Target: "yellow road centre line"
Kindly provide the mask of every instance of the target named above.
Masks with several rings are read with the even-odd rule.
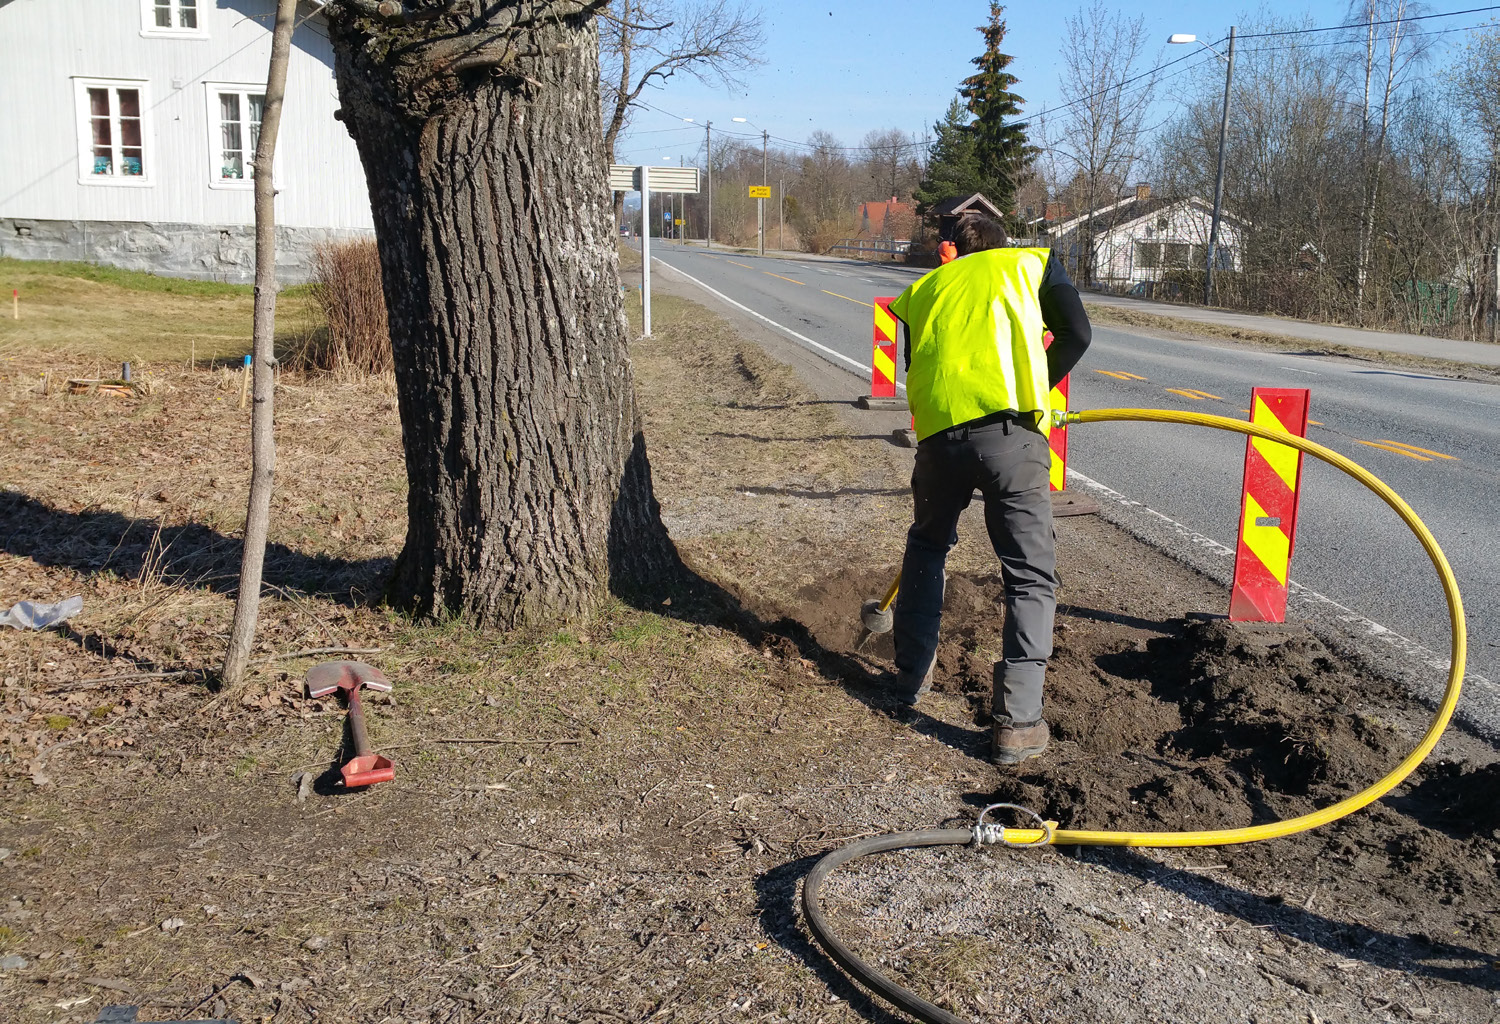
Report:
[[[1457,457],[1434,451],[1406,443],[1387,439],[1379,439],[1380,443],[1388,445],[1393,445],[1406,449],[1447,460],[1453,460],[1457,461]]]
[[[1218,396],[1200,389],[1187,389],[1194,392],[1198,395],[1206,398],[1218,400],[1223,400],[1221,396]]]
[[[1310,419],[1307,421],[1309,425],[1319,426],[1323,426],[1324,424],[1323,422]]]
[[[1200,392],[1193,389],[1188,389],[1166,388],[1166,391],[1177,394],[1196,400],[1203,400],[1207,398],[1219,398],[1206,392]]]
[[[785,281],[803,286],[806,286],[804,282],[798,281],[785,276],[766,271],[762,271],[762,273],[771,276],[776,277]]]
[[[737,261],[725,259],[725,261],[730,263],[733,265],[739,266],[748,269],[755,269],[751,266]]]
[[[1133,379],[1133,376],[1122,372],[1112,371],[1108,370],[1096,369],[1094,372],[1124,380],[1129,379]],[[1134,378],[1135,379],[1143,379],[1141,378]]]
[[[1414,453],[1393,445],[1363,440],[1355,439],[1357,443],[1371,447],[1389,451],[1399,454],[1421,461],[1433,461],[1425,456]]]
[[[860,300],[851,298],[847,296],[824,289],[820,289],[823,293],[862,305],[868,308],[873,308],[873,304],[864,302]]]

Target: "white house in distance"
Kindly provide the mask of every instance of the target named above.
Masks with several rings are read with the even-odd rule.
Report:
[[[1151,294],[1154,283],[1162,281],[1173,270],[1202,270],[1205,265],[1212,218],[1212,204],[1198,197],[1173,200],[1152,197],[1150,185],[1137,185],[1133,194],[1095,210],[1092,218],[1093,264],[1092,285],[1114,291],[1130,291],[1140,285],[1140,291]],[[1051,224],[1039,220],[1035,225],[1037,236],[1065,260],[1068,273],[1081,285],[1085,284],[1082,261],[1090,218],[1082,213]],[[1242,267],[1242,222],[1227,213],[1222,213],[1214,269],[1237,271]]]
[[[0,0],[0,229],[0,255],[28,259],[84,260],[184,277],[242,282],[253,279],[253,164],[269,58],[275,0]],[[302,4],[294,37],[276,162],[278,259],[284,281],[304,280],[310,248],[319,241],[373,233],[367,189],[355,145],[334,115],[339,105],[327,29],[314,4]]]

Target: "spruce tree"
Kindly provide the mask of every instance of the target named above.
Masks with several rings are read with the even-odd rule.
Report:
[[[964,80],[959,91],[975,119],[966,129],[974,138],[977,165],[982,176],[991,186],[986,195],[1000,209],[1009,213],[1014,209],[1017,188],[1027,175],[1038,149],[1029,143],[1025,123],[1018,121],[1024,99],[1012,90],[1019,80],[1005,70],[1014,58],[1000,51],[1006,32],[1002,5],[991,0],[989,22],[978,29],[985,41],[984,53],[972,60],[979,72]]]
[[[929,151],[929,159],[924,179],[914,192],[918,215],[925,216],[936,205],[948,199],[988,191],[992,184],[981,174],[977,157],[977,139],[970,129],[970,116],[962,102],[955,96],[943,119],[934,125],[935,139]]]

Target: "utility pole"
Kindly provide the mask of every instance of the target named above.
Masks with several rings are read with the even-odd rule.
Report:
[[[764,198],[757,200],[758,206],[759,236],[760,255],[765,256],[765,233]],[[768,131],[763,129],[763,186],[768,186]]]
[[[1216,258],[1221,215],[1225,164],[1227,129],[1235,48],[1235,26],[1231,26],[1229,31],[1225,81],[1218,152],[1216,185],[1210,237],[1207,249],[1204,302],[1207,307],[1213,305],[1213,275]]]
[[[779,220],[778,249],[785,252],[784,239],[784,178],[778,177],[778,212]]]
[[[711,134],[711,120],[705,122],[706,135],[705,151],[706,155],[707,199],[708,208],[707,215],[706,248],[712,249],[712,206],[713,202],[712,179]]]

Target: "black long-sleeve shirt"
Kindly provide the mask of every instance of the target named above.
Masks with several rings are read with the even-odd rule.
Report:
[[[1053,341],[1047,352],[1049,388],[1054,387],[1076,366],[1091,343],[1091,326],[1080,297],[1060,261],[1049,254],[1038,292],[1044,324],[1053,335]],[[906,370],[910,371],[911,355],[911,341],[907,325],[903,321],[903,334]]]

